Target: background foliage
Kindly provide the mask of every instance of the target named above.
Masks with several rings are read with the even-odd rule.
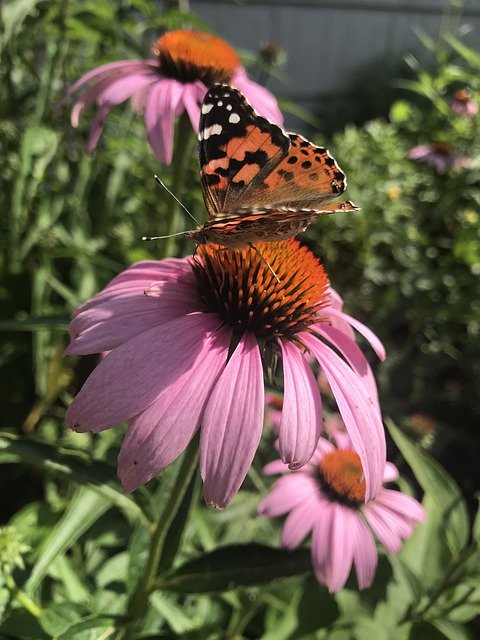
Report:
[[[353,581],[334,598],[311,577],[308,549],[288,554],[271,546],[278,537],[279,524],[255,517],[255,508],[267,485],[260,472],[262,462],[272,458],[272,436],[267,440],[244,488],[226,512],[218,513],[197,505],[200,489],[194,478],[168,531],[157,591],[151,595],[139,637],[320,639],[409,638],[473,638],[480,597],[478,548],[480,537],[478,517],[472,530],[474,488],[478,488],[478,466],[473,445],[477,441],[479,382],[478,311],[480,262],[478,236],[480,121],[453,115],[445,101],[456,87],[468,85],[480,100],[480,55],[453,38],[437,47],[438,67],[430,72],[415,67],[410,97],[392,105],[389,120],[378,120],[337,132],[330,145],[349,177],[349,196],[363,207],[355,217],[335,216],[312,227],[311,235],[335,286],[346,299],[348,311],[364,319],[386,343],[390,356],[379,372],[384,412],[411,430],[421,447],[415,445],[393,424],[391,430],[401,468],[411,477],[406,460],[424,493],[429,520],[394,559],[383,557],[374,587],[359,595]],[[152,181],[156,171],[169,184],[170,170],[157,167],[147,144],[141,119],[122,107],[111,113],[98,151],[90,158],[83,147],[88,121],[80,132],[69,127],[67,106],[60,102],[67,86],[87,70],[109,60],[144,57],[161,29],[190,25],[203,27],[193,16],[173,11],[161,14],[152,2],[22,0],[5,3],[1,9],[0,180],[0,302],[2,310],[0,355],[2,424],[0,439],[0,519],[10,527],[0,530],[0,637],[83,640],[121,636],[127,603],[145,569],[151,523],[162,510],[181,460],[133,497],[121,494],[114,469],[122,428],[96,435],[71,433],[64,428],[64,410],[95,361],[62,358],[70,312],[128,264],[145,257],[161,258],[165,246],[139,243],[144,233],[162,233],[170,200]],[[430,166],[413,164],[405,155],[412,145],[443,138],[474,160],[471,170],[438,176]],[[195,214],[204,211],[193,153],[182,200]],[[463,489],[429,456],[426,447],[445,462]],[[192,251],[191,245],[177,243],[178,256]],[[417,420],[419,411],[432,419]]]

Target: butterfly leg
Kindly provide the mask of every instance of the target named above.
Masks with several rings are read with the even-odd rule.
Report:
[[[278,283],[280,284],[281,282],[277,275],[270,264],[266,259],[261,252],[253,243],[249,243],[249,246],[259,255],[261,259],[272,273]]]

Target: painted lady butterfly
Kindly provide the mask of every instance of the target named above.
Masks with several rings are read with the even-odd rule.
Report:
[[[199,142],[200,173],[204,199],[210,217],[201,228],[184,233],[199,244],[213,242],[230,249],[237,249],[259,241],[275,241],[292,237],[303,231],[318,216],[337,212],[359,210],[352,202],[327,203],[346,189],[346,177],[325,147],[318,147],[298,134],[285,132],[279,127],[256,113],[241,93],[230,85],[216,84],[208,91],[201,107]]]

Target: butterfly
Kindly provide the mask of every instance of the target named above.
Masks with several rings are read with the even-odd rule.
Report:
[[[266,242],[287,239],[305,230],[317,216],[343,211],[354,211],[359,209],[350,201],[328,203],[346,189],[346,177],[326,148],[315,145],[298,134],[285,132],[278,126],[257,114],[240,91],[226,84],[216,84],[209,89],[202,104],[199,131],[199,154],[202,191],[209,218],[202,226],[184,234],[200,244],[215,243],[229,249],[239,249],[259,241]]]

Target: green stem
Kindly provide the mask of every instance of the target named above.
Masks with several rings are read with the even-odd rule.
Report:
[[[172,164],[172,175],[171,190],[180,201],[183,194],[185,183],[187,165],[194,137],[194,131],[192,127],[187,114],[183,113],[179,119],[176,133],[175,146]],[[170,235],[176,231],[179,218],[183,213],[181,206],[173,200],[167,220],[165,235]],[[167,238],[164,244],[163,257],[170,256],[174,250],[175,238]]]
[[[197,467],[198,453],[198,437],[195,437],[187,448],[169,499],[153,528],[150,543],[149,556],[145,572],[141,579],[137,588],[131,599],[126,617],[130,621],[127,627],[125,637],[127,639],[133,637],[137,624],[144,614],[147,607],[149,594],[151,593],[157,574],[167,533],[172,522],[181,504],[190,482],[191,478]]]
[[[11,576],[7,576],[5,579],[5,583],[7,587],[11,593],[13,599],[14,599],[27,611],[33,616],[38,618],[41,614],[41,609],[25,592],[18,588]]]

